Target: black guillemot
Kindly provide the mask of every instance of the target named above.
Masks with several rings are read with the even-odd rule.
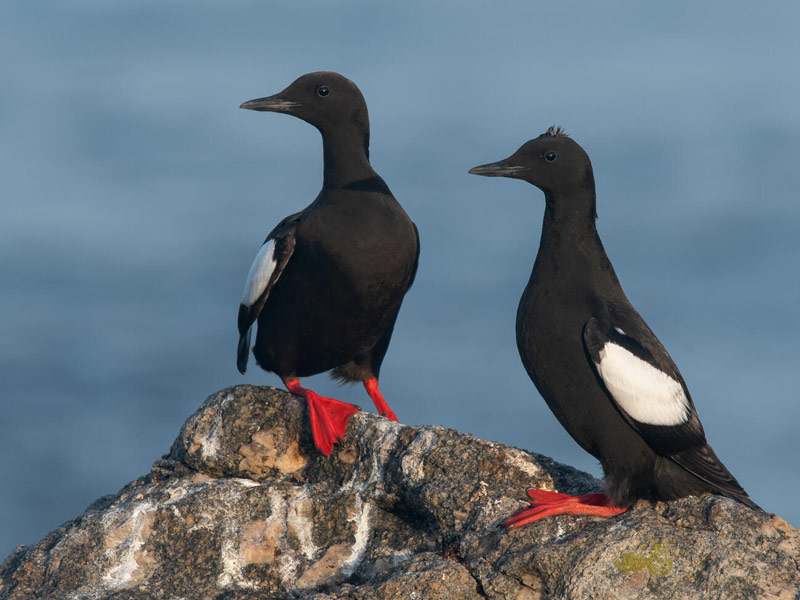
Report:
[[[267,237],[250,268],[238,314],[237,369],[243,374],[247,367],[252,326],[258,324],[253,353],[259,366],[280,376],[289,391],[306,399],[315,446],[327,456],[345,433],[347,422],[359,407],[322,396],[300,385],[298,378],[332,370],[331,376],[345,382],[362,382],[381,415],[393,420],[398,420],[378,389],[378,376],[403,299],[414,281],[419,255],[418,230],[369,161],[369,121],[366,103],[356,84],[334,72],[317,72],[302,76],[279,94],[242,103],[241,108],[290,114],[315,126],[322,134],[324,167],[322,191],[307,208],[282,220]]]
[[[669,354],[626,297],[597,233],[595,184],[590,159],[583,149],[559,129],[551,127],[546,133],[524,144],[510,158],[470,169],[471,174],[516,178],[529,182],[544,192],[546,203],[539,251],[517,312],[516,331],[518,349],[526,371],[560,423],[581,447],[598,459],[604,469],[606,493],[572,497],[542,490],[529,490],[530,506],[502,523],[507,527],[515,527],[554,514],[583,514],[611,516],[624,512],[639,500],[668,500],[707,493],[724,495],[753,508],[758,508],[709,446],[685,382]]]

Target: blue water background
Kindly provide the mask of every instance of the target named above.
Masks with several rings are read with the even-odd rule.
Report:
[[[318,132],[296,118],[238,110],[241,101],[277,92],[305,71],[338,70],[358,83],[370,106],[373,164],[419,226],[423,246],[418,278],[404,305],[383,370],[382,389],[403,423],[443,425],[544,453],[599,475],[598,465],[557,424],[520,365],[514,341],[514,314],[539,244],[543,195],[527,183],[467,176],[469,167],[505,157],[551,124],[562,124],[594,159],[601,235],[626,292],[672,354],[690,387],[711,444],[761,506],[800,526],[797,432],[800,419],[797,342],[800,337],[800,35],[800,4],[789,2],[508,2],[457,0],[438,2],[71,1],[8,0],[0,6],[0,415],[0,556],[29,543],[146,471],[168,449],[183,422],[210,392],[237,383],[278,385],[277,378],[253,368],[243,377],[234,368],[236,310],[250,261],[273,224],[312,201],[321,184],[321,146]],[[340,388],[321,375],[308,381],[319,391],[372,408],[361,387]]]

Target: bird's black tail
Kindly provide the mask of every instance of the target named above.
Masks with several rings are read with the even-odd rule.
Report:
[[[250,350],[251,328],[248,328],[244,334],[240,336],[237,349],[237,367],[240,373],[244,374],[246,371]]]
[[[733,499],[751,508],[761,510],[759,506],[752,501],[747,493],[718,457],[710,446],[707,444],[700,447],[696,447],[671,455],[672,460],[692,474],[712,486],[715,492]]]

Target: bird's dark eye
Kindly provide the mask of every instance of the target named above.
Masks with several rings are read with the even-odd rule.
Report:
[[[544,154],[546,161],[550,162],[554,162],[556,160],[557,156],[556,152],[552,151],[549,151]]]
[[[330,91],[328,87],[323,85],[318,87],[317,87],[316,91],[317,95],[321,97],[325,97],[329,95]]]

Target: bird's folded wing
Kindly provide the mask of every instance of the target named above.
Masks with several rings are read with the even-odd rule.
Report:
[[[590,318],[584,326],[583,337],[585,347],[595,372],[620,412],[654,452],[668,458],[699,478],[713,485],[720,491],[752,507],[756,506],[708,445],[690,395],[681,375],[668,353],[638,313],[628,305],[610,305],[599,316]]]
[[[686,386],[672,359],[641,317],[634,310],[618,307],[603,311],[602,316],[590,318],[584,326],[583,339],[592,367],[608,393],[609,397],[623,416],[657,454],[671,456],[691,448],[706,445],[705,435]]]
[[[241,373],[245,373],[248,359],[251,329],[268,299],[271,291],[283,272],[293,252],[295,244],[295,230],[303,215],[301,211],[282,220],[267,237],[252,263],[245,285],[238,315],[238,328],[240,336],[237,351],[237,367]]]

